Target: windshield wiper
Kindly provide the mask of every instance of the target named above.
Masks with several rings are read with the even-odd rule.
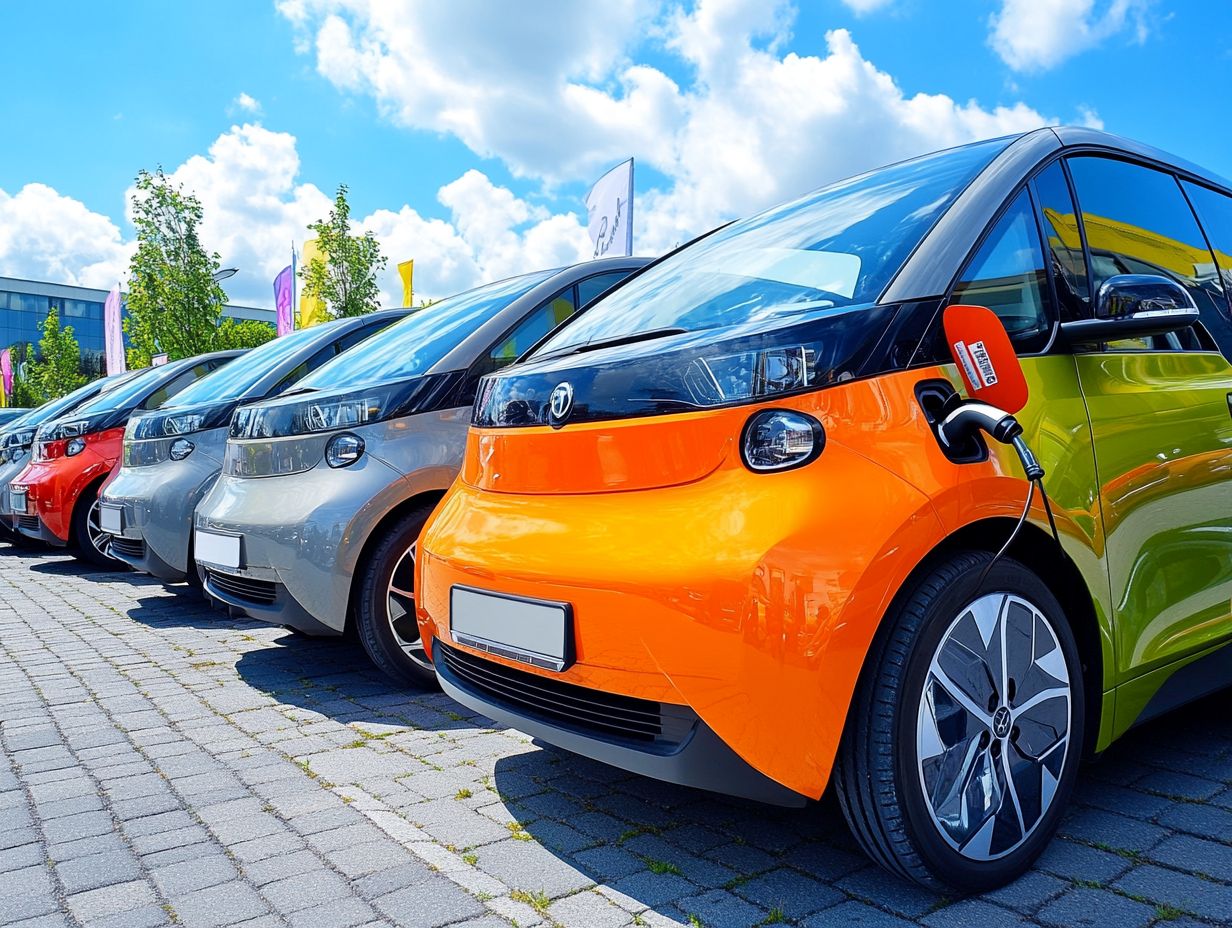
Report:
[[[592,351],[615,346],[640,342],[675,335],[688,333],[688,329],[676,327],[664,327],[615,337],[599,341],[582,344],[560,352],[543,356],[546,358],[557,357]]]

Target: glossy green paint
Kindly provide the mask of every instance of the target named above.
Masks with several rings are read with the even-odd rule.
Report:
[[[1075,355],[1055,354],[1021,359],[1030,390],[1030,402],[1018,415],[1027,439],[1048,473],[1045,479],[1065,551],[1083,577],[1099,627],[1103,665],[1098,750],[1129,729],[1167,679],[1195,659],[1232,642],[1232,419],[1228,396],[1232,389],[1232,366],[1221,354],[1200,352],[1107,352]],[[1009,448],[992,449],[1005,473],[1021,473],[1016,457]],[[1047,522],[1038,506],[1030,521],[1047,533]]]

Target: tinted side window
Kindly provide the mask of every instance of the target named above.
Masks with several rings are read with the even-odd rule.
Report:
[[[1040,205],[1041,219],[1062,322],[1090,316],[1090,289],[1074,203],[1062,164],[1054,162],[1038,175],[1034,182],[1036,197]]]
[[[1186,181],[1183,185],[1205,231],[1210,244],[1214,251],[1215,266],[1218,270],[1226,288],[1232,288],[1232,196]]]
[[[613,287],[629,275],[632,271],[620,271],[607,274],[596,275],[585,279],[578,283],[577,287],[578,293],[578,305],[583,307]]]
[[[969,263],[952,295],[952,303],[985,306],[993,310],[1005,326],[1017,350],[1021,353],[1042,350],[1048,343],[1053,317],[1049,305],[1048,277],[1030,195],[1024,190],[1018,195]]]
[[[1217,277],[1211,273],[1214,261],[1197,222],[1174,176],[1156,170],[1107,158],[1089,156],[1070,158],[1069,165],[1081,211],[1096,291],[1103,282],[1116,274],[1153,274],[1171,278],[1189,290],[1204,318],[1216,312],[1225,299]],[[1151,348],[1202,347],[1179,332],[1180,338],[1154,339]]]
[[[516,326],[514,330],[489,352],[486,368],[481,373],[490,373],[511,363],[532,346],[572,315],[578,305],[574,288],[571,287],[541,304]]]
[[[331,343],[320,349],[285,375],[270,391],[268,396],[277,396],[292,386],[298,381],[331,360],[339,353],[336,342]]]
[[[157,390],[141,405],[143,409],[156,409],[172,397],[190,385],[222,365],[214,360],[196,365],[180,374]]]

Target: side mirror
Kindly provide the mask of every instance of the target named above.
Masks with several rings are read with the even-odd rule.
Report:
[[[1190,292],[1175,281],[1159,275],[1126,274],[1112,276],[1100,287],[1096,300],[1096,318],[1067,321],[1061,324],[1061,331],[1071,344],[1088,344],[1165,334],[1191,327],[1199,321],[1199,310]]]

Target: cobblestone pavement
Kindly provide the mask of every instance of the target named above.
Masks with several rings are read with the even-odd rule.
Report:
[[[831,801],[800,811],[777,810],[656,783],[534,745],[517,731],[497,730],[441,695],[400,691],[372,670],[358,649],[344,642],[313,641],[253,622],[227,620],[186,591],[174,592],[128,573],[88,573],[68,558],[0,549],[0,924],[30,926],[356,926],[702,925],[717,928],[766,924],[1001,928],[1010,925],[1194,925],[1232,922],[1232,716],[1222,695],[1138,731],[1085,771],[1075,806],[1036,870],[1000,892],[956,902],[886,877],[858,853]]]

